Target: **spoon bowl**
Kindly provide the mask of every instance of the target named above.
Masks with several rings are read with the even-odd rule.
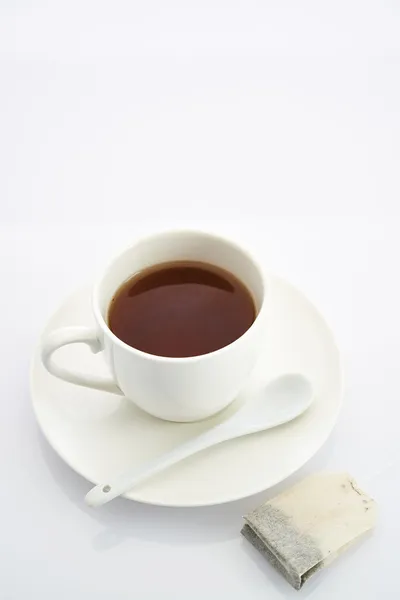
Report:
[[[313,398],[312,387],[308,379],[299,374],[288,374],[277,378],[270,383],[267,387],[261,390],[252,398],[228,420],[222,423],[220,427],[237,424],[242,428],[247,430],[247,434],[264,430],[271,427],[271,421],[274,427],[290,421],[302,414],[311,405]]]

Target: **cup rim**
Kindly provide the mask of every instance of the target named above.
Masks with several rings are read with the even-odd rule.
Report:
[[[104,335],[108,336],[113,343],[132,354],[152,361],[177,364],[192,363],[218,356],[227,351],[247,337],[249,334],[260,321],[260,317],[265,313],[266,299],[269,293],[269,285],[267,277],[264,271],[258,262],[254,257],[246,248],[229,237],[217,234],[200,229],[168,229],[145,235],[141,235],[132,243],[114,255],[103,270],[101,276],[97,281],[93,289],[92,298],[92,307],[97,323]],[[220,241],[234,248],[243,254],[255,267],[261,279],[263,290],[263,294],[260,308],[251,326],[239,337],[229,344],[211,352],[204,354],[186,357],[170,357],[157,355],[145,352],[131,346],[116,336],[108,326],[106,321],[102,314],[99,304],[99,289],[106,274],[115,262],[121,255],[143,242],[147,241],[151,241],[167,235],[181,235],[186,234],[200,235]]]

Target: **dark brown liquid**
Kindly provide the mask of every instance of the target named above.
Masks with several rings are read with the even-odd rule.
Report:
[[[208,264],[185,261],[162,264],[143,271],[124,283],[117,291],[109,307],[108,324],[112,332],[124,342],[135,348],[154,355],[169,357],[185,357],[201,355],[220,349],[239,338],[252,324],[256,316],[255,305],[249,292],[239,280],[228,272]]]

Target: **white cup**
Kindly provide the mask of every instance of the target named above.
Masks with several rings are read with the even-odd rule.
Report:
[[[264,331],[267,284],[261,269],[250,255],[235,243],[215,235],[194,231],[172,231],[154,235],[138,241],[114,259],[108,266],[93,292],[93,309],[97,327],[93,329],[84,327],[67,327],[51,332],[43,342],[41,351],[43,363],[50,373],[73,384],[124,395],[145,411],[161,419],[183,422],[196,421],[213,415],[231,403],[245,383],[260,353]],[[249,329],[234,342],[216,351],[202,355],[184,358],[172,358],[152,355],[131,347],[114,335],[107,325],[107,310],[118,287],[134,274],[156,264],[180,260],[190,260],[210,263],[232,273],[245,284],[252,294],[256,305],[257,317]],[[75,343],[87,343],[94,353],[103,351],[112,375],[111,379],[103,379],[70,371],[55,362],[52,355],[59,347]]]

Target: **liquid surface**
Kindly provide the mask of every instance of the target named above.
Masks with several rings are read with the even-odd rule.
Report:
[[[166,263],[145,270],[131,278],[118,289],[110,305],[108,315],[108,324],[112,332],[120,339],[132,347],[154,355],[169,357],[187,357],[205,354],[219,349],[234,341],[247,331],[256,318],[256,312],[254,302],[247,288],[232,274],[219,268],[203,263],[185,261]]]

